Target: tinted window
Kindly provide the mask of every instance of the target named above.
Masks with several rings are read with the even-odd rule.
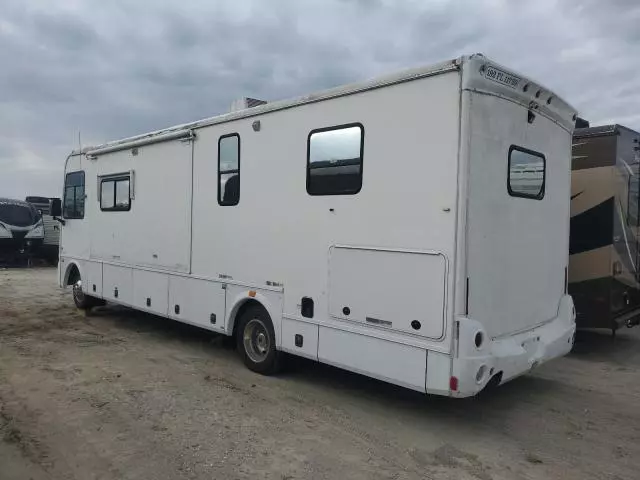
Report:
[[[509,194],[513,196],[536,199],[542,199],[544,195],[546,168],[545,158],[542,154],[520,147],[512,146],[509,151],[508,190]]]
[[[354,194],[359,192],[362,186],[363,127],[359,124],[334,127],[315,130],[310,133],[308,141],[307,176],[306,186],[308,194],[315,195],[327,195]]]
[[[79,219],[84,218],[85,200],[85,175],[83,171],[66,174],[63,206],[63,216],[67,219]]]
[[[101,210],[106,211],[126,211],[130,210],[130,179],[128,175],[124,176],[121,176],[109,178],[103,178],[101,181],[100,194],[100,202]]]
[[[232,206],[239,204],[240,188],[240,138],[238,134],[232,134],[220,137],[218,147],[218,203],[223,206]]]

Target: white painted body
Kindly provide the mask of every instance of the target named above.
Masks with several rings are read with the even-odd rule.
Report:
[[[60,284],[66,287],[72,267],[79,269],[84,293],[230,335],[242,302],[258,301],[268,310],[274,325],[278,349],[429,393],[464,397],[479,392],[494,374],[506,381],[570,350],[574,332],[573,306],[563,280],[568,259],[569,183],[573,110],[551,93],[517,74],[510,77],[517,85],[509,87],[485,77],[487,58],[475,55],[363,84],[345,87],[291,101],[273,103],[73,153],[66,161],[65,172],[85,171],[85,219],[68,219],[62,233]],[[307,139],[311,130],[357,122],[364,126],[363,187],[356,195],[310,196],[305,189]],[[507,150],[512,143],[540,151],[547,157],[546,191],[542,201],[511,197],[507,191]],[[232,132],[240,135],[241,194],[238,206],[217,205],[218,139]],[[97,190],[100,176],[132,171],[132,208],[126,212],[101,212]],[[303,318],[300,307],[302,297],[314,298],[314,318]],[[481,349],[473,344],[477,330],[486,336]],[[529,106],[537,115],[532,125],[527,122]],[[296,334],[304,336],[301,348],[294,344]],[[418,331],[411,326],[413,319],[421,322]],[[481,366],[487,374],[475,379]],[[452,375],[459,381],[452,390]],[[259,132],[251,126],[259,119]]]

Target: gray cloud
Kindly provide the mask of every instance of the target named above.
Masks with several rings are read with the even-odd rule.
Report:
[[[20,197],[30,194],[53,195],[59,193],[62,164],[68,151],[76,146],[79,129],[85,144],[97,143],[225,112],[233,99],[246,95],[273,100],[290,97],[404,68],[480,51],[542,82],[564,97],[593,122],[621,122],[640,129],[640,95],[636,87],[640,66],[636,60],[640,34],[640,5],[634,0],[509,2],[498,0],[455,2],[451,1],[389,0],[287,0],[231,2],[160,0],[153,2],[78,0],[51,2],[47,0],[4,0],[0,16],[0,64],[4,66],[0,79],[0,195]]]

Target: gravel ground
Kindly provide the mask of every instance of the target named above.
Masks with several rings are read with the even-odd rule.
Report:
[[[430,397],[301,359],[290,359],[287,370],[276,377],[263,377],[246,370],[223,337],[160,318],[117,307],[102,307],[88,317],[74,308],[69,294],[55,287],[55,269],[0,270],[0,479],[146,479],[391,479],[638,479],[640,467],[640,329],[621,331],[614,343],[606,333],[582,334],[574,354],[551,363],[482,397],[464,400]]]

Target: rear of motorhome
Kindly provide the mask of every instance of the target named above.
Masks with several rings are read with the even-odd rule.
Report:
[[[29,262],[32,255],[42,244],[44,236],[44,227],[40,213],[29,203],[14,199],[0,198],[0,265],[8,265],[25,264]]]
[[[66,160],[59,285],[73,287],[75,304],[86,309],[102,301],[117,303],[234,337],[246,365],[255,372],[275,372],[285,351],[423,392],[458,397],[470,396],[522,374],[571,350],[575,329],[573,304],[565,289],[567,279],[571,138],[576,112],[550,90],[478,54],[300,98],[240,109],[227,114],[73,152]]]
[[[577,313],[576,322],[578,328],[607,328],[615,332],[621,325],[634,326],[640,321],[639,232],[640,219],[638,211],[639,197],[638,183],[640,156],[640,134],[619,124],[575,129],[573,144],[569,280],[569,292],[574,300]]]

